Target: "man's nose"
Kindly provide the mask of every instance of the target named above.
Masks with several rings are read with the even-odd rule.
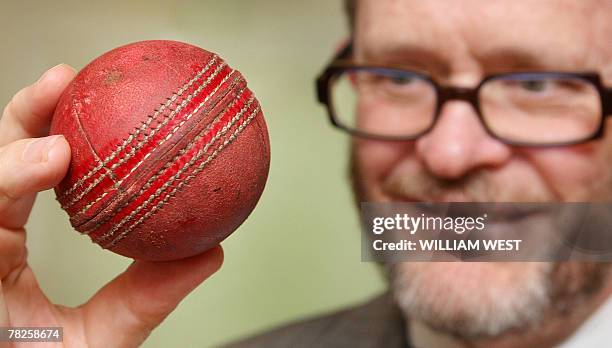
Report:
[[[457,179],[464,176],[477,169],[485,167],[498,167],[511,157],[511,148],[507,145],[489,135],[480,120],[473,107],[468,102],[455,100],[446,102],[440,111],[437,123],[431,131],[416,141],[416,152],[423,164],[432,174],[447,179]]]

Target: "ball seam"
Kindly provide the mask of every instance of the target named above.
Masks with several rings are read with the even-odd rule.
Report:
[[[200,86],[191,94],[184,99],[170,114],[165,116],[163,121],[153,128],[150,133],[146,135],[144,139],[140,141],[127,152],[120,153],[120,160],[111,166],[111,171],[128,162],[144,145],[148,143],[151,138],[180,113],[180,112],[193,98],[201,93],[226,65],[222,63],[215,72]],[[83,191],[76,196],[67,204],[61,207],[65,209],[69,209],[77,203],[103,181],[107,174],[103,174],[93,182]],[[143,163],[146,158],[150,156],[151,152],[155,150],[155,146],[150,152],[145,154],[143,158],[133,167],[127,175],[115,182],[112,188],[117,189],[121,183],[131,175],[138,166]],[[103,194],[95,199],[80,210],[77,214],[82,214],[103,198],[108,192],[104,192]],[[231,70],[230,74],[224,78],[214,91],[209,94],[210,97],[215,94],[223,83],[233,74],[234,70]],[[169,135],[158,143],[157,146],[161,146],[169,137],[175,134],[178,129],[175,127]],[[210,99],[208,96],[206,100]]]
[[[203,162],[197,167],[191,175],[187,176],[184,180],[179,182],[177,186],[167,195],[142,217],[108,244],[107,244],[102,247],[107,249],[113,247],[124,238],[139,225],[158,211],[170,199],[184,186],[186,185],[202,171],[208,163],[209,163],[228,145],[236,139],[236,138],[242,131],[261,110],[258,106],[249,117],[239,127],[231,136],[227,139]]]
[[[93,168],[86,174],[75,182],[72,187],[63,193],[61,197],[65,197],[71,194],[80,187],[81,187],[83,183],[97,173],[106,164],[116,157],[116,156],[128,146],[139,133],[145,130],[150,126],[151,122],[155,119],[179,97],[212,66],[219,58],[214,55],[204,68],[203,68],[177,91],[173,93],[171,97],[164,103],[160,103],[160,107],[155,110],[153,114],[148,116],[146,123],[136,128],[134,134],[132,134],[109,155],[105,157],[103,161],[97,166]]]
[[[233,124],[237,122],[253,103],[254,99],[253,97],[235,116],[230,119],[220,132],[214,135],[203,148],[199,150],[197,154],[192,157],[190,161],[183,166],[178,172],[173,175],[173,179],[165,182],[162,187],[158,188],[155,192],[148,197],[146,201],[142,203],[116,224],[114,224],[111,230],[103,235],[93,240],[97,243],[103,241],[113,236],[124,224],[130,220],[143,209],[147,207],[155,198],[154,196],[163,193],[177,178],[177,176],[188,170],[191,165],[196,161],[221,137],[226,133]],[[190,142],[185,149],[177,154],[170,163],[174,163],[201,140],[215,125],[211,124]],[[162,173],[168,169],[167,165],[152,176],[139,192],[133,196],[137,197],[142,195]],[[240,100],[238,97],[236,101]]]

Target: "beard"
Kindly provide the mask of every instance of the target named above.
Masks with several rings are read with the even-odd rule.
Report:
[[[552,263],[534,263],[526,266],[521,264],[445,262],[429,263],[410,263],[406,262],[388,265],[390,285],[396,301],[405,315],[422,322],[436,330],[464,338],[490,337],[499,335],[509,330],[535,324],[541,320],[550,303]]]
[[[464,339],[492,338],[513,332],[528,332],[539,329],[548,319],[571,315],[579,305],[592,298],[603,289],[611,264],[592,262],[468,262],[397,262],[384,265],[390,288],[397,303],[405,317],[422,322],[431,328]],[[354,151],[351,157],[351,179],[356,202],[369,201],[393,201],[408,197],[412,200],[435,202],[453,201],[476,202],[551,202],[555,199],[544,191],[538,191],[518,184],[514,187],[508,184],[508,178],[503,178],[491,170],[483,169],[456,180],[444,180],[433,176],[420,167],[406,166],[403,171],[389,173],[380,184],[380,190],[385,194],[373,194],[357,168]],[[610,194],[609,190],[605,193],[599,190],[599,194]]]
[[[529,262],[513,263],[491,262],[470,263],[454,262],[422,263],[406,263],[385,264],[391,289],[395,300],[406,318],[415,319],[438,331],[468,340],[497,337],[509,333],[524,333],[535,332],[549,319],[572,316],[579,306],[600,292],[604,285],[609,266],[602,263],[557,262]]]

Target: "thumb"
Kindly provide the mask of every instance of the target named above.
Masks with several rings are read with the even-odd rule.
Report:
[[[91,334],[86,338],[91,347],[130,347],[140,345],[155,327],[159,325],[193,289],[219,269],[223,261],[223,253],[220,246],[199,255],[178,261],[162,262],[152,262],[136,261],[124,272],[104,287],[88,302],[82,308],[85,321],[85,331]]]

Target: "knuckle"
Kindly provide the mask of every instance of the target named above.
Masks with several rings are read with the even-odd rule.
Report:
[[[10,184],[11,171],[12,166],[8,157],[8,151],[7,146],[0,146],[0,202],[5,201],[14,201],[18,199],[14,185]]]
[[[3,112],[3,118],[8,115],[14,116],[19,114],[20,112],[19,108],[23,108],[23,107],[27,106],[27,96],[31,94],[27,92],[31,89],[31,85],[23,88],[13,95],[10,100],[5,106]]]

